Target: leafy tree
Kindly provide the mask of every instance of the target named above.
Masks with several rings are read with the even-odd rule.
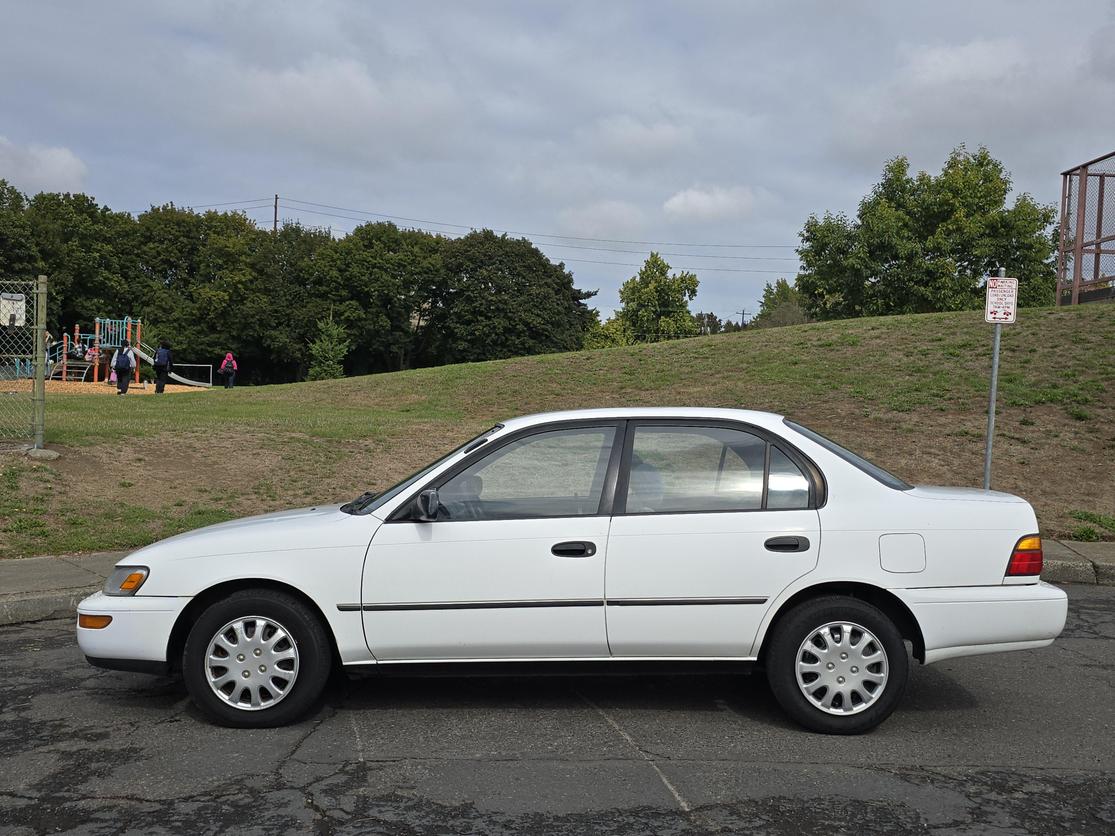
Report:
[[[331,312],[329,318],[317,321],[318,336],[309,346],[310,364],[308,380],[322,380],[339,378],[344,376],[343,362],[352,345],[343,327],[334,321]]]
[[[30,199],[0,180],[0,276],[28,277],[45,271],[51,278],[47,317],[52,331],[92,328],[95,317],[142,317],[145,341],[170,340],[181,362],[216,362],[227,350],[236,353],[246,382],[278,382],[302,379],[314,361],[310,347],[323,337],[321,321],[329,321],[329,344],[338,345],[337,327],[350,345],[344,364],[350,374],[579,348],[597,317],[584,302],[596,294],[577,289],[563,264],[552,264],[532,243],[484,231],[453,241],[421,231],[402,230],[389,223],[365,224],[339,240],[327,231],[289,223],[272,233],[239,212],[195,212],[172,205],[154,206],[137,216],[113,211],[84,194],[41,193]]]
[[[132,259],[129,236],[134,221],[128,213],[115,213],[84,194],[39,193],[28,202],[25,217],[39,258],[50,279],[50,292],[48,298],[48,327],[60,329],[76,321],[91,322],[97,316],[135,316],[134,301],[128,281]]]
[[[284,223],[275,234],[265,233],[258,235],[251,259],[251,267],[257,281],[250,296],[242,301],[242,318],[246,337],[261,349],[268,364],[264,380],[299,380],[306,376],[310,363],[309,345],[318,332],[317,324],[324,312],[316,300],[316,283],[320,274],[318,265],[325,251],[335,243],[328,230],[305,227],[297,223]]]
[[[897,157],[886,164],[881,180],[861,203],[855,219],[827,213],[821,218],[810,216],[802,230],[799,254],[803,265],[796,282],[806,313],[819,319],[976,308],[982,304],[982,279],[1001,265],[1020,280],[1019,305],[1050,304],[1055,286],[1051,228],[1056,218],[1055,207],[1036,204],[1029,194],[1019,194],[1011,206],[1006,205],[1012,182],[1004,168],[983,146],[971,154],[962,145],[953,151],[937,177],[923,172],[911,177],[907,158]]]
[[[705,335],[718,334],[723,330],[723,321],[713,313],[709,312],[697,312],[693,317],[699,334]]]
[[[636,275],[622,285],[619,292],[622,308],[615,314],[634,342],[652,342],[694,336],[700,332],[687,304],[696,296],[699,280],[695,274],[686,271],[670,275],[671,266],[656,253],[652,252]]]
[[[602,323],[598,320],[590,325],[585,334],[583,349],[596,349],[629,345],[633,344],[634,340],[625,321],[614,315]]]
[[[0,278],[18,280],[30,280],[43,270],[26,213],[27,200],[24,195],[4,180],[0,178]]]
[[[778,278],[774,284],[769,283],[765,285],[759,311],[750,324],[759,328],[801,324],[811,321],[802,306],[799,291],[784,278]]]
[[[572,274],[560,263],[555,265],[530,242],[485,230],[444,242],[445,283],[431,300],[430,325],[436,335],[436,346],[442,362],[467,362],[551,352],[576,350],[582,346],[586,332],[595,316],[584,302],[596,294],[575,288]]]
[[[722,320],[721,333],[737,333],[747,329],[748,325],[742,322],[737,322],[731,319]]]

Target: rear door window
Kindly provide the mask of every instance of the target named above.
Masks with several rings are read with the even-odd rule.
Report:
[[[693,513],[710,512],[809,509],[811,500],[811,483],[802,468],[789,453],[755,433],[723,426],[636,424],[633,429],[628,467],[621,477],[621,487],[625,483],[625,514]]]

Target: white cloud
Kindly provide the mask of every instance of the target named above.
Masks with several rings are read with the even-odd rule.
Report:
[[[1101,135],[1107,126],[1115,126],[1111,109],[1096,106],[1094,102],[1108,99],[1115,88],[1111,77],[1088,78],[1091,58],[1086,50],[1051,59],[1049,53],[1026,44],[1017,36],[994,39],[976,39],[963,44],[903,47],[897,51],[901,62],[891,76],[837,95],[833,146],[837,156],[878,172],[884,159],[900,154],[908,156],[916,168],[936,169],[954,146],[984,144],[1016,174],[1022,186],[1056,184],[1056,173],[1076,161],[1088,134]],[[1049,180],[1031,180],[1030,173],[1045,173]]]
[[[994,40],[978,39],[968,43],[956,45],[921,45],[908,48],[903,73],[912,84],[926,86],[934,85],[987,83],[1013,77],[1026,63],[1026,52],[1022,44],[1016,39],[1000,39]]]
[[[645,160],[659,159],[680,151],[692,144],[694,133],[692,127],[663,120],[652,122],[646,122],[625,114],[605,117],[597,123],[597,147],[607,154],[621,158]]]
[[[360,161],[439,156],[454,148],[454,127],[462,123],[463,107],[453,88],[445,81],[404,73],[376,72],[362,60],[315,55],[291,65],[274,68],[227,59],[214,62],[211,55],[198,55],[199,71],[211,75],[213,82],[207,104],[227,133],[241,137],[246,130],[259,131],[269,145],[278,145]]]
[[[573,235],[592,237],[627,237],[637,234],[645,226],[645,216],[640,207],[633,203],[621,200],[601,200],[582,206],[563,210],[558,217],[563,231]]]
[[[0,178],[5,179],[26,193],[33,194],[42,191],[77,191],[82,188],[87,171],[86,165],[68,148],[44,146],[37,144],[20,146],[0,135]]]
[[[678,192],[666,200],[662,207],[666,214],[677,219],[694,220],[715,220],[748,215],[753,210],[756,200],[756,191],[746,186],[722,187],[718,186],[706,187],[694,186]]]

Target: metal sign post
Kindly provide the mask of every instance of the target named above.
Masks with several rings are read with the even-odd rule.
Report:
[[[988,278],[986,287],[985,320],[994,324],[993,349],[984,466],[983,490],[990,490],[991,481],[992,448],[995,422],[1001,330],[1003,324],[1013,324],[1016,319],[1018,280],[1014,278],[1006,278],[1005,268],[999,268],[999,278]]]

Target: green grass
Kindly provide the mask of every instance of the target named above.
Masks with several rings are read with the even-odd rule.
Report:
[[[1094,524],[1110,533],[1115,534],[1115,516],[1084,511],[1074,511],[1071,515],[1073,519]]]
[[[980,484],[992,332],[978,311],[832,322],[639,346],[443,367],[331,381],[154,397],[117,398],[100,395],[48,395],[47,441],[64,453],[51,469],[9,458],[0,481],[0,556],[131,547],[214,519],[336,499],[384,486],[499,419],[530,412],[590,406],[697,405],[766,409],[794,416],[917,483]],[[1109,359],[1115,340],[1115,305],[1094,304],[1071,309],[1022,310],[1019,324],[1003,328],[994,485],[1032,500],[1046,534],[1069,535],[1080,523],[1070,513],[1082,507],[1110,517],[1115,508],[1115,364]],[[1093,522],[1099,537],[1115,537],[1115,532]]]

